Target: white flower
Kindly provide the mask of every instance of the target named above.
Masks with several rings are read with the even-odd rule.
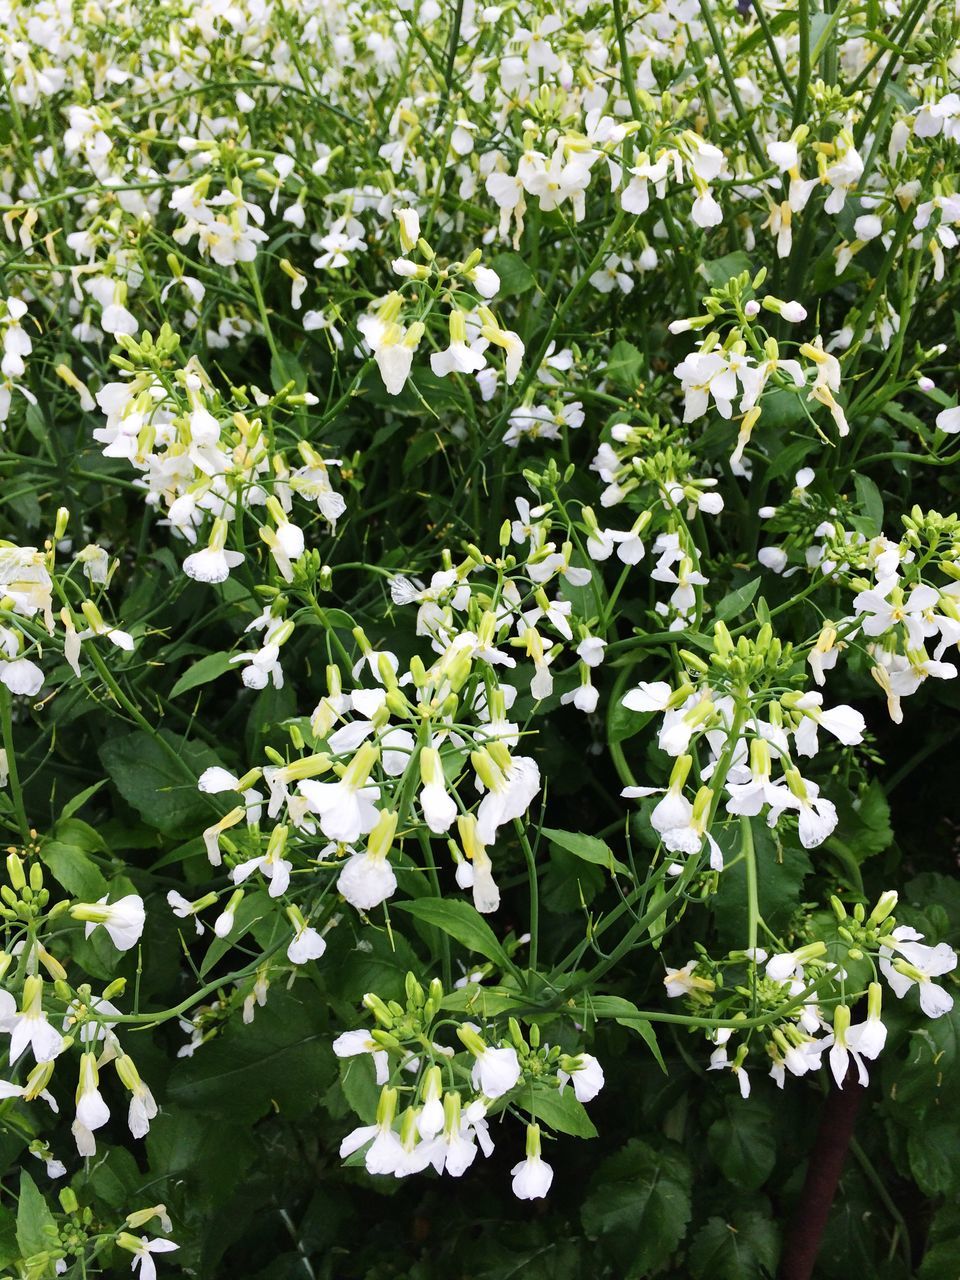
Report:
[[[951,1010],[954,1002],[952,996],[932,979],[952,971],[957,966],[957,955],[947,943],[941,943],[932,947],[921,942],[922,935],[908,926],[898,926],[890,935],[887,944],[880,947],[880,968],[897,997],[902,998],[913,985],[918,985],[921,1009],[928,1017],[936,1018]]]
[[[345,1058],[367,1053],[372,1055],[376,1076],[376,1084],[384,1086],[389,1078],[389,1059],[385,1050],[372,1039],[366,1030],[360,1029],[342,1033],[333,1041],[332,1048],[337,1057]]]
[[[76,919],[85,921],[85,937],[89,938],[97,926],[103,926],[118,950],[127,951],[136,945],[142,934],[145,921],[144,901],[138,895],[130,894],[109,905],[106,894],[95,904],[78,904],[71,907],[71,915]]]
[[[492,1100],[505,1095],[517,1084],[521,1075],[521,1070],[515,1049],[511,1047],[499,1048],[484,1047],[477,1053],[472,1075],[473,1087]]]
[[[622,699],[622,704],[630,710],[642,712],[664,711],[673,693],[671,686],[665,682],[647,682],[643,681],[634,689],[629,691]]]
[[[395,892],[397,885],[396,876],[388,860],[391,843],[396,829],[397,817],[396,812],[382,811],[371,834],[366,851],[352,854],[340,872],[337,883],[338,890],[346,900],[358,910],[368,911],[383,902]]]
[[[377,749],[371,743],[363,743],[338,782],[328,783],[312,780],[303,780],[299,785],[299,790],[306,800],[310,811],[318,815],[321,829],[328,839],[348,844],[371,832],[379,815],[375,804],[380,797],[380,786],[368,782],[369,774],[378,756]]]
[[[92,1141],[95,1150],[95,1143],[92,1139],[93,1132],[107,1123],[110,1117],[110,1110],[99,1091],[98,1084],[98,1075],[95,1053],[88,1051],[81,1055],[80,1076],[76,1099],[76,1118],[74,1124],[74,1134],[79,1153],[83,1155],[92,1154],[88,1149]]]
[[[287,957],[292,963],[300,965],[322,957],[326,949],[326,943],[317,930],[304,924],[295,934],[287,949]]]
[[[222,548],[207,547],[193,553],[185,558],[183,565],[184,572],[193,579],[208,584],[222,583],[228,578],[231,570],[244,561],[244,554]]]
[[[152,1239],[142,1235],[139,1239],[139,1246],[132,1250],[134,1254],[130,1269],[135,1271],[139,1266],[139,1275],[138,1280],[156,1280],[157,1273],[152,1254],[175,1251],[179,1246],[172,1241],[160,1238]],[[127,1237],[132,1240],[136,1238]]]
[[[512,1168],[512,1189],[517,1198],[526,1200],[543,1198],[547,1195],[553,1180],[553,1168],[542,1159],[540,1153],[540,1138],[539,1125],[528,1125],[526,1146],[527,1150],[526,1158]]]
[[[595,1057],[589,1054],[583,1053],[576,1058],[567,1060],[567,1068],[557,1071],[561,1084],[561,1091],[568,1081],[572,1083],[577,1100],[585,1104],[597,1096],[605,1082],[604,1073],[601,1065]]]
[[[42,688],[44,677],[41,668],[29,659],[21,658],[8,662],[0,658],[0,681],[13,694],[30,697],[35,696]]]
[[[63,1037],[49,1022],[42,1008],[43,983],[41,978],[31,974],[25,979],[20,1012],[17,1012],[13,998],[8,992],[0,991],[0,996],[7,997],[0,1002],[0,1028],[11,1035],[9,1055],[11,1064],[16,1062],[29,1043],[35,1059],[38,1063],[52,1061],[64,1048]]]
[[[540,773],[537,763],[530,757],[510,756],[501,743],[493,743],[488,748],[471,753],[471,760],[477,773],[478,780],[487,790],[477,811],[478,837],[483,845],[493,845],[499,827],[522,816],[540,789]]]

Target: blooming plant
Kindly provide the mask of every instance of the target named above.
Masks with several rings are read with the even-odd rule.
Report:
[[[103,1276],[602,1278],[948,1277],[960,1269],[960,1008],[954,1008],[960,923],[955,763],[960,595],[958,298],[960,12],[944,0],[631,0],[479,4],[472,0],[2,1],[0,11],[0,823],[7,856],[0,904],[0,1273],[24,1280]]]

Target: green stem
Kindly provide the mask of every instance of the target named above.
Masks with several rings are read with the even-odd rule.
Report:
[[[527,866],[529,883],[529,931],[530,935],[528,967],[531,972],[536,972],[538,963],[539,917],[539,889],[535,855],[531,847],[521,819],[514,819],[514,828],[523,850]]]
[[[747,910],[747,948],[751,954],[755,956],[758,934],[759,906],[756,857],[750,817],[741,816],[742,853],[744,860],[746,876]]]
[[[3,746],[6,756],[8,777],[15,814],[23,843],[28,843],[30,836],[30,831],[23,800],[13,739],[12,712],[12,696],[6,686],[0,686],[0,724]]]
[[[806,112],[807,93],[810,77],[810,13],[809,0],[798,0],[799,67],[794,105],[792,128],[796,129],[803,120]]]

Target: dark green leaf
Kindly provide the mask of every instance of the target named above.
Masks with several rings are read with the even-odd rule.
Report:
[[[608,359],[606,373],[610,380],[624,391],[633,391],[642,379],[644,372],[644,357],[640,350],[631,342],[621,339],[613,346]]]
[[[231,662],[231,654],[224,651],[207,655],[189,667],[174,684],[169,696],[176,697],[185,692],[212,681],[231,670],[237,671],[236,665]]]
[[[727,621],[740,615],[750,605],[760,587],[761,579],[759,576],[725,595],[718,603],[715,609],[715,617],[721,621]]]
[[[606,843],[595,837],[579,833],[568,832],[551,828],[543,828],[542,833],[549,841],[583,861],[605,867],[610,871],[630,876],[629,868],[617,860]]]
[[[26,1259],[56,1249],[59,1243],[56,1222],[43,1196],[26,1170],[21,1169],[16,1224],[16,1238],[22,1257]]]
[[[156,737],[144,731],[109,740],[100,747],[100,757],[104,767],[120,794],[141,816],[147,824],[166,834],[194,833],[192,829],[204,827],[218,815],[207,797],[198,792],[195,782],[204,768],[217,763],[217,757],[208,747],[194,742],[184,743],[164,729]],[[170,752],[161,744],[160,737],[167,742]]]
[[[523,258],[518,253],[504,252],[495,256],[490,265],[500,278],[500,288],[497,295],[502,298],[517,297],[527,292],[535,286],[535,278]]]
[[[868,476],[858,473],[854,477],[855,488],[859,506],[869,524],[871,533],[874,537],[882,532],[884,512],[884,504],[880,491],[874,481]]]
[[[433,898],[422,898],[417,900],[397,903],[395,908],[411,914],[415,918],[440,929],[454,938],[470,951],[477,953],[507,969],[512,968],[511,962],[490,927],[472,905],[462,901]]]
[[[572,1086],[568,1086],[562,1094],[558,1090],[535,1084],[529,1089],[521,1089],[516,1096],[515,1103],[520,1109],[528,1111],[538,1119],[555,1131],[581,1138],[592,1138],[597,1136],[597,1131],[584,1107],[575,1097]]]
[[[684,1237],[691,1212],[690,1192],[691,1174],[686,1160],[677,1150],[657,1150],[638,1139],[633,1139],[619,1152],[604,1162],[592,1181],[581,1214],[584,1230],[592,1237],[597,1238],[618,1268],[616,1274],[624,1280],[639,1280],[665,1264]]]
[[[779,1236],[775,1223],[761,1213],[750,1211],[736,1211],[730,1221],[713,1216],[696,1235],[689,1251],[689,1267],[694,1280],[765,1280],[775,1274],[779,1257]]]
[[[757,1102],[740,1105],[741,1099],[731,1100],[729,1113],[716,1120],[707,1132],[707,1144],[711,1155],[727,1179],[739,1186],[752,1191],[762,1186],[773,1170],[776,1160],[776,1140],[770,1115],[767,1109]]]

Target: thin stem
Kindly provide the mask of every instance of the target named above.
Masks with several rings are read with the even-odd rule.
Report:
[[[539,917],[539,889],[535,855],[531,847],[521,819],[514,819],[514,828],[524,853],[527,866],[529,883],[529,931],[530,935],[528,967],[531,972],[536,972],[538,963]]]
[[[808,87],[810,78],[810,15],[809,0],[798,0],[798,19],[799,65],[792,126],[795,130],[804,119]]]
[[[744,860],[746,879],[747,909],[747,948],[754,959],[757,946],[759,913],[758,885],[755,849],[750,818],[746,816],[741,816],[742,853]]]
[[[6,758],[6,766],[14,810],[22,841],[26,844],[30,837],[30,829],[24,805],[18,770],[13,738],[12,713],[12,696],[6,686],[0,686],[0,728],[2,728],[2,740]]]

